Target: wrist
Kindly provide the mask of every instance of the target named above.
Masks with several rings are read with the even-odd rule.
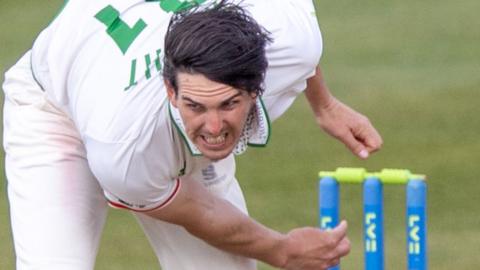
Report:
[[[306,97],[315,116],[319,117],[323,113],[330,110],[337,102],[336,98],[331,94],[326,84],[322,81],[318,81],[318,78],[314,77],[307,81],[307,88],[305,92]]]
[[[299,258],[300,254],[299,252],[303,249],[303,244],[294,236],[296,229],[284,235],[283,236],[282,240],[279,245],[277,251],[279,263],[276,267],[283,269],[290,269],[297,259]]]
[[[289,240],[287,239],[289,239],[288,235],[279,233],[276,238],[275,242],[272,246],[268,253],[269,257],[265,262],[277,268],[284,269],[287,264],[289,255],[288,249],[289,243],[288,245]]]
[[[316,115],[319,116],[326,112],[332,111],[338,104],[338,101],[334,96],[330,95],[328,97],[324,97],[324,99],[320,102],[319,102]]]

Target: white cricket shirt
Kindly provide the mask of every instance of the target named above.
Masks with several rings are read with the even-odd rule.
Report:
[[[74,122],[86,147],[89,165],[105,192],[106,197],[113,205],[139,211],[149,210],[165,205],[173,198],[180,187],[179,176],[184,175],[204,182],[214,190],[226,179],[234,177],[235,166],[232,155],[219,162],[211,162],[197,153],[194,146],[182,132],[182,121],[169,105],[161,75],[164,37],[171,14],[163,10],[159,1],[121,0],[70,0],[54,21],[39,35],[32,49],[32,71],[37,81],[47,94],[49,100],[68,115]],[[322,51],[322,42],[312,2],[307,0],[244,0],[243,4],[256,20],[271,33],[274,41],[267,49],[269,64],[265,82],[266,90],[262,98],[271,120],[275,119],[285,112],[297,96],[306,86],[306,79],[313,75]],[[258,128],[253,143],[262,144],[268,140],[269,130],[268,118],[261,103],[257,101]]]

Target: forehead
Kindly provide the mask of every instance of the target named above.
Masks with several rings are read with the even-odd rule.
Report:
[[[228,85],[227,85],[210,80],[201,74],[192,74],[181,72],[177,73],[177,78],[179,94],[184,95],[199,97],[213,97],[228,96],[239,93],[241,91]]]

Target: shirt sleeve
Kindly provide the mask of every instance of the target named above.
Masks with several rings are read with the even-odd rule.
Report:
[[[105,196],[111,206],[128,209],[135,211],[148,211],[165,206],[174,199],[181,186],[178,178],[179,172],[183,163],[178,157],[169,126],[162,125],[158,119],[145,124],[145,127],[140,134],[127,140],[109,141],[84,135],[84,140],[87,152],[87,158],[91,169],[104,191]]]
[[[254,17],[263,27],[270,32],[273,42],[266,47],[266,52],[269,64],[265,79],[265,91],[263,98],[271,120],[273,121],[282,115],[291,105],[295,99],[306,87],[306,80],[314,75],[322,53],[322,38],[312,1],[305,0],[301,1],[297,0],[283,0],[275,2],[275,5],[268,7],[264,6],[268,1],[259,1],[253,6],[251,11]]]
[[[179,179],[176,179],[173,184],[168,190],[169,191],[164,194],[168,195],[164,199],[148,204],[137,204],[130,202],[125,201],[125,200],[118,197],[108,191],[104,189],[104,193],[106,200],[107,198],[108,203],[111,207],[130,210],[137,212],[144,212],[159,209],[169,204],[174,198],[180,189],[181,183]]]

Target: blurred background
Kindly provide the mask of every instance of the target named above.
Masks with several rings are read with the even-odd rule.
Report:
[[[480,188],[478,168],[480,161],[480,23],[478,17],[480,0],[449,1],[445,0],[386,0],[338,0],[334,1],[316,1],[317,12],[324,39],[324,52],[321,62],[326,79],[333,93],[341,100],[368,116],[384,137],[384,148],[365,162],[353,156],[345,147],[321,132],[315,124],[305,99],[301,96],[289,111],[273,125],[273,135],[268,148],[251,150],[238,158],[237,175],[245,192],[251,215],[262,223],[284,232],[298,226],[317,226],[317,174],[319,170],[332,170],[340,166],[361,166],[373,171],[383,168],[408,168],[414,172],[428,174],[428,240],[430,269],[477,269],[480,264],[480,211],[479,200]],[[63,1],[0,0],[0,79],[3,83],[3,73],[29,48],[41,29],[48,25]],[[157,261],[138,225],[128,212],[112,209],[105,227],[98,257],[96,269],[159,269]],[[401,186],[388,186],[385,190],[386,269],[406,269],[404,200],[406,194]],[[349,221],[349,233],[352,243],[352,252],[342,263],[342,269],[360,269],[363,264],[361,187],[357,186],[342,186],[342,217]],[[3,173],[0,189],[0,269],[14,269],[14,255],[9,219],[5,177]],[[260,269],[273,269],[266,265],[260,264]]]

